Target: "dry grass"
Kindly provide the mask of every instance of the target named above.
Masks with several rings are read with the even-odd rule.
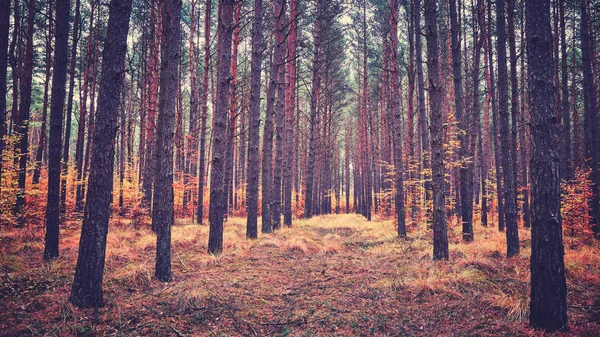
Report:
[[[408,239],[397,239],[392,221],[379,219],[369,222],[356,215],[333,215],[294,221],[294,228],[284,228],[255,240],[245,239],[245,218],[230,218],[225,227],[223,255],[216,257],[206,254],[208,227],[195,225],[180,218],[172,233],[174,281],[165,285],[153,277],[156,238],[146,226],[138,227],[139,221],[116,219],[111,226],[108,240],[105,280],[105,308],[84,310],[75,308],[67,301],[77,253],[79,224],[73,221],[61,232],[61,258],[51,264],[41,262],[43,247],[43,229],[37,227],[0,230],[0,335],[59,335],[246,336],[388,336],[473,335],[484,336],[507,335],[541,335],[527,328],[529,279],[529,232],[521,229],[522,253],[518,258],[505,259],[505,235],[492,228],[476,227],[475,242],[461,243],[459,228],[450,227],[450,261],[431,261],[432,234],[424,225],[410,231]],[[569,312],[572,335],[592,336],[600,334],[600,248],[580,245],[575,249],[567,247],[565,256],[569,290]]]

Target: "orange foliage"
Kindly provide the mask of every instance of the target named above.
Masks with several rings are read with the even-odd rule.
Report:
[[[561,182],[562,195],[561,202],[561,214],[563,221],[563,230],[571,239],[572,244],[575,236],[580,236],[584,239],[589,239],[593,236],[590,224],[590,201],[593,197],[592,186],[592,182],[590,179],[591,169],[576,169],[574,177],[570,180]]]

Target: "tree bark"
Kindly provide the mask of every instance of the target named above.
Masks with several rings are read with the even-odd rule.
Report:
[[[403,164],[402,143],[402,130],[401,126],[402,122],[401,118],[399,96],[399,79],[398,46],[398,4],[397,0],[390,0],[390,37],[391,41],[390,46],[391,50],[390,57],[390,62],[391,70],[390,75],[391,79],[391,116],[393,119],[393,146],[395,173],[395,182],[396,188],[395,203],[397,218],[397,233],[399,237],[406,237],[406,220],[404,196],[404,184],[402,164]]]
[[[48,261],[58,258],[59,254],[59,209],[60,187],[60,170],[62,138],[62,126],[64,102],[66,94],[66,83],[69,23],[70,0],[56,0],[56,14],[55,49],[54,64],[55,66],[52,87],[50,117],[50,124],[48,166],[48,200],[46,209],[45,222],[46,231],[45,236],[45,242],[44,259]]]
[[[292,193],[293,187],[292,183],[293,177],[292,178],[294,155],[294,129],[296,90],[296,68],[298,17],[298,0],[290,0],[290,19],[287,49],[286,78],[287,78],[286,85],[285,120],[285,131],[286,153],[284,167],[284,191],[283,195],[284,211],[284,225],[292,227]]]
[[[8,39],[10,23],[10,0],[0,0],[0,194],[2,190],[2,162],[4,146],[4,137],[6,133],[6,109],[7,73],[8,49]]]
[[[584,100],[584,154],[585,161],[592,172],[591,177],[593,182],[592,189],[594,196],[591,202],[591,214],[592,229],[596,235],[600,238],[600,172],[599,168],[600,154],[600,141],[598,135],[598,124],[596,94],[592,61],[594,45],[591,36],[590,16],[588,7],[587,0],[581,0],[580,4],[581,10],[581,24],[580,31],[582,58],[583,86]]]
[[[310,103],[309,130],[309,144],[305,185],[304,218],[311,218],[313,214],[313,209],[312,205],[314,176],[315,156],[317,152],[317,147],[318,117],[317,96],[320,85],[320,75],[319,71],[321,61],[320,58],[320,38],[321,24],[322,4],[322,0],[317,0],[316,5],[317,9],[315,21],[314,36],[314,46],[312,70],[312,83]]]
[[[204,38],[205,42],[204,49],[203,72],[202,95],[202,113],[201,118],[200,141],[198,177],[198,193],[197,216],[197,220],[199,224],[203,224],[204,210],[204,192],[206,163],[206,133],[208,113],[208,92],[209,88],[208,84],[210,68],[210,31],[211,27],[210,23],[211,19],[211,0],[206,0],[205,9]]]
[[[15,145],[15,153],[18,157],[18,188],[14,212],[21,226],[23,225],[22,213],[24,209],[26,200],[26,173],[27,163],[29,156],[29,128],[33,72],[33,42],[35,11],[35,1],[29,0],[27,5],[28,10],[25,55],[25,59],[23,64],[20,69],[19,95],[20,94],[18,117],[15,127],[15,133],[17,136],[17,142]]]
[[[262,29],[262,17],[263,13],[262,0],[254,0],[254,16],[252,30],[252,45],[250,87],[250,107],[248,149],[248,164],[247,207],[247,220],[246,237],[252,239],[256,239],[258,230],[257,218],[258,214],[258,193],[259,171],[259,138],[260,116],[261,71],[263,42]]]
[[[152,216],[152,226],[157,232],[157,252],[155,276],[162,282],[168,282],[172,280],[171,267],[171,228],[174,222],[173,168],[174,142],[174,135],[176,100],[175,94],[178,83],[178,68],[181,55],[180,47],[181,35],[181,22],[182,0],[166,0],[161,2],[162,10],[162,20],[160,76],[159,109],[157,128],[156,157],[156,169],[154,179],[154,186]]]
[[[67,103],[67,113],[63,146],[61,170],[61,192],[60,211],[63,216],[66,214],[67,182],[67,178],[70,153],[71,127],[72,119],[73,101],[75,81],[75,72],[79,34],[80,8],[80,0],[76,0],[75,12],[75,16],[73,25],[72,44],[69,74],[69,87]]]
[[[431,122],[429,126],[431,134],[430,144],[432,152],[431,162],[432,168],[433,215],[434,244],[433,255],[433,260],[449,259],[445,201],[444,193],[445,189],[444,177],[445,171],[444,161],[443,138],[444,131],[442,110],[443,90],[442,86],[440,82],[439,61],[438,57],[439,53],[438,41],[437,14],[436,10],[437,4],[437,0],[425,0],[425,16],[427,47],[427,55],[429,90],[429,99]]]
[[[550,3],[544,0],[526,0],[527,17],[526,22],[526,30],[531,120],[530,127],[532,138],[531,168],[532,178],[532,225],[531,282],[530,323],[533,328],[548,331],[568,331],[567,305],[566,298],[567,292],[564,262],[564,250],[562,238],[562,228],[560,215],[560,188],[557,120],[554,97],[552,50],[552,36],[550,24]]]
[[[87,195],[74,280],[71,289],[70,302],[79,308],[100,307],[103,303],[103,293],[102,284],[105,261],[106,244],[112,197],[115,143],[122,85],[125,74],[124,60],[127,49],[127,38],[129,27],[129,22],[132,6],[132,0],[112,0],[110,4],[109,20],[107,30],[107,37],[104,44],[102,68],[102,77],[98,100],[98,108],[92,146],[92,157]]]
[[[497,16],[497,38],[498,60],[498,77],[499,99],[499,115],[500,139],[502,154],[502,170],[504,182],[504,197],[507,245],[507,257],[511,257],[519,254],[520,248],[519,244],[516,209],[516,194],[514,180],[513,159],[510,149],[510,138],[508,99],[508,78],[506,62],[506,35],[505,12],[505,0],[498,0],[496,4]]]
[[[218,255],[222,253],[223,245],[223,217],[226,211],[227,203],[224,182],[225,155],[227,143],[227,120],[229,101],[231,71],[231,53],[232,35],[234,27],[233,22],[234,0],[219,0],[218,32],[217,55],[218,59],[217,68],[217,83],[213,130],[213,138],[210,195],[209,217],[210,225],[208,248],[209,254]]]

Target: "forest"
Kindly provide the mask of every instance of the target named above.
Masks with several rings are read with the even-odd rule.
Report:
[[[600,0],[0,0],[0,336],[599,336],[600,329]]]

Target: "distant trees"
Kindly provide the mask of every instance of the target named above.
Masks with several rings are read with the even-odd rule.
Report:
[[[110,206],[112,201],[115,145],[120,98],[122,85],[125,74],[125,57],[127,49],[127,38],[132,7],[132,0],[111,0],[107,30],[107,38],[104,44],[101,81],[98,99],[98,108],[91,152],[92,156],[84,215],[79,246],[79,251],[73,284],[69,301],[79,307],[100,307],[103,303],[102,281],[104,272],[106,243],[111,212]]]

